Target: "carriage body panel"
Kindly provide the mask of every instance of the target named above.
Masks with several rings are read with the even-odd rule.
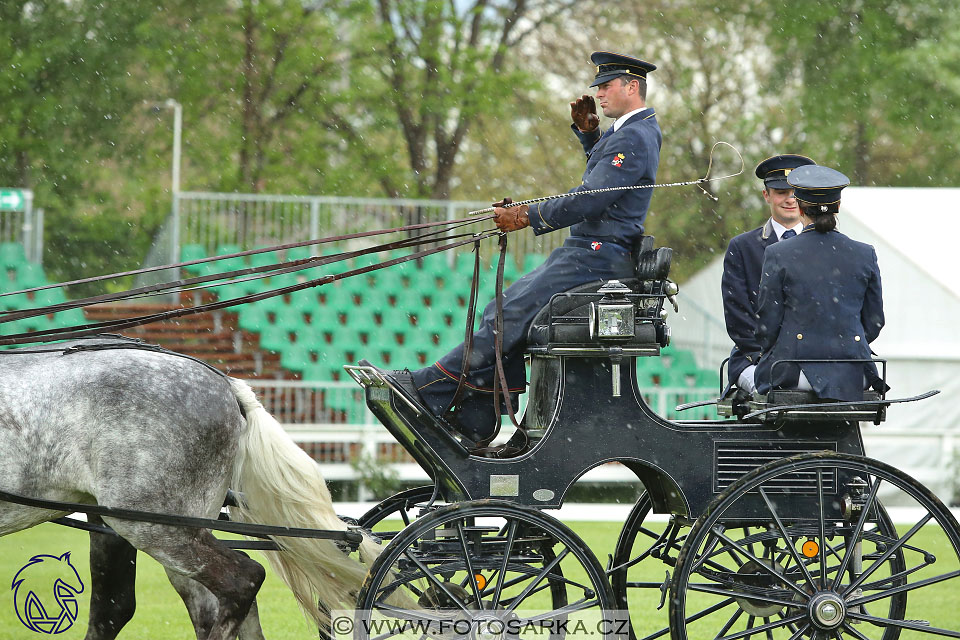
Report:
[[[433,428],[424,428],[424,418],[383,388],[367,387],[368,404],[392,434],[398,439],[438,485],[441,497],[448,502],[493,498],[503,499],[540,508],[559,508],[571,486],[588,471],[604,463],[621,462],[636,475],[650,495],[656,512],[675,514],[691,521],[701,514],[718,494],[745,474],[770,461],[802,453],[826,451],[863,455],[863,446],[858,424],[848,421],[801,423],[789,420],[779,424],[747,423],[731,420],[676,422],[659,417],[647,405],[638,386],[633,357],[625,358],[620,368],[621,388],[627,392],[612,396],[610,358],[536,354],[532,355],[531,394],[527,420],[543,434],[524,455],[503,459],[467,455],[453,438]],[[796,505],[797,518],[817,500],[816,487],[800,476],[781,488]],[[758,498],[755,510],[747,500],[730,517],[748,519],[764,512]],[[825,486],[826,494],[836,496],[844,482],[832,476]]]

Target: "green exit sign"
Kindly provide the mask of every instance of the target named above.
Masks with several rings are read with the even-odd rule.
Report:
[[[17,211],[24,211],[30,194],[29,190],[19,189],[0,189],[0,210]]]

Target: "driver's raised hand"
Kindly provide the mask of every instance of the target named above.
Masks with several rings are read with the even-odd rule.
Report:
[[[597,114],[595,101],[593,97],[588,95],[584,95],[570,103],[571,109],[571,116],[574,123],[580,131],[585,133],[593,131],[597,129],[599,125],[599,118]]]

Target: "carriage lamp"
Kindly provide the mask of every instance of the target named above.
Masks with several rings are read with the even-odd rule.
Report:
[[[626,297],[632,291],[618,280],[610,280],[597,291],[604,296],[593,305],[591,316],[591,338],[608,339],[627,339],[634,336],[635,328],[635,312],[633,302]]]
[[[633,302],[626,297],[632,291],[618,280],[610,280],[597,291],[603,296],[596,304],[591,303],[590,325],[590,337],[605,340],[617,339],[621,340],[632,338],[635,334],[635,311]],[[617,397],[621,396],[620,383],[620,356],[611,353],[612,396]]]

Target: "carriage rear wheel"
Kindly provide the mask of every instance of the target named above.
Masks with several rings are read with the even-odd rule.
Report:
[[[768,640],[785,640],[843,638],[894,640],[906,631],[960,638],[956,612],[960,610],[960,532],[955,518],[932,493],[905,474],[876,460],[846,454],[814,453],[791,457],[762,466],[727,488],[694,524],[680,553],[671,586],[670,617],[673,640],[707,637],[722,640],[756,637]],[[742,522],[729,518],[748,502],[762,505],[762,512],[750,517],[751,528],[741,533]],[[803,492],[815,499],[814,513],[797,514],[792,508]],[[881,493],[886,503],[898,505],[896,528],[878,501]],[[858,491],[834,490],[833,483],[842,482],[861,487]]]
[[[666,612],[657,610],[665,600],[665,589],[669,589],[669,558],[676,559],[686,537],[686,532],[680,530],[681,525],[673,520],[664,525],[648,522],[653,507],[648,493],[643,492],[632,509],[619,536],[615,550],[610,578],[618,609],[632,612],[629,631],[631,640],[638,638],[652,640],[669,634]]]
[[[486,500],[445,506],[418,519],[396,536],[373,564],[358,597],[358,611],[353,633],[358,640],[374,637],[410,637],[468,635],[479,638],[536,637],[562,638],[571,629],[596,629],[613,616],[614,601],[602,567],[584,542],[562,523],[535,509],[510,503]]]

